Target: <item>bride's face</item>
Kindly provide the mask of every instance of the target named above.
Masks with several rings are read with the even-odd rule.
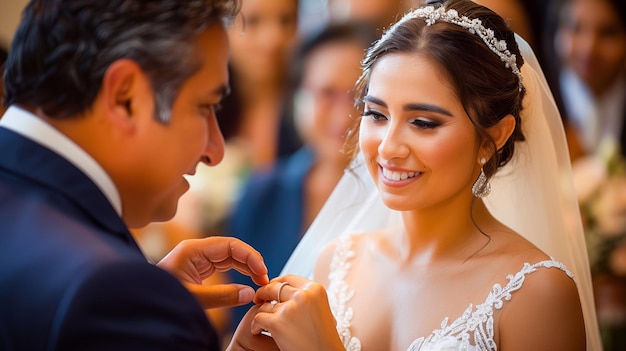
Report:
[[[367,162],[369,172],[377,186],[386,205],[395,210],[410,210],[431,207],[456,198],[465,201],[471,198],[471,187],[480,170],[477,141],[474,127],[446,77],[439,68],[423,57],[399,53],[383,56],[374,66],[371,72],[368,94],[364,97],[365,106],[360,128],[360,148]]]

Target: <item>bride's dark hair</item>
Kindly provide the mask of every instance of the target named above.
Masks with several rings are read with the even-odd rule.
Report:
[[[388,29],[383,35],[368,51],[362,62],[362,74],[356,86],[356,104],[359,111],[363,112],[363,98],[367,93],[371,71],[380,58],[391,53],[407,53],[425,57],[438,66],[448,79],[474,125],[480,142],[491,148],[494,155],[484,166],[484,171],[488,177],[492,176],[499,167],[503,166],[512,158],[514,151],[514,142],[524,140],[520,117],[525,90],[520,88],[518,76],[484,43],[481,37],[458,25],[438,20],[429,27],[424,19],[409,16],[402,19]],[[516,56],[517,67],[521,68],[523,61],[513,33],[501,17],[489,9],[468,0],[450,0],[442,3],[446,10],[455,9],[460,17],[466,16],[470,19],[480,19],[484,27],[492,30],[498,40],[505,40],[509,51]],[[517,120],[515,130],[503,147],[496,151],[496,145],[486,130],[493,126],[509,113]],[[346,152],[355,155],[358,148],[358,131],[360,119],[357,119],[349,131],[346,143]]]

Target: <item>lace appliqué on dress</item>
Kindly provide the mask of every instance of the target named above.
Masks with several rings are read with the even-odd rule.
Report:
[[[506,301],[510,301],[513,293],[521,288],[527,275],[536,271],[540,267],[550,268],[555,267],[560,269],[573,279],[572,273],[561,263],[552,259],[533,264],[525,263],[522,269],[514,275],[508,275],[509,283],[503,288],[499,283],[494,285],[485,302],[477,306],[474,311],[472,303],[458,319],[449,325],[447,316],[442,322],[441,329],[436,330],[426,338],[422,337],[414,341],[407,351],[446,350],[497,350],[497,346],[494,340],[493,315],[494,308],[501,309]]]
[[[506,276],[509,281],[505,287],[495,283],[484,303],[476,306],[470,304],[460,317],[450,324],[448,317],[444,318],[439,329],[435,330],[431,335],[414,340],[409,347],[407,351],[442,351],[446,350],[455,351],[466,350],[470,351],[487,350],[497,350],[497,346],[494,340],[494,322],[493,318],[494,308],[500,310],[506,301],[512,300],[512,293],[522,288],[526,275],[533,273],[540,267],[560,269],[573,279],[573,274],[561,263],[552,259],[533,264],[525,263],[519,272]],[[337,330],[347,351],[361,351],[360,339],[351,335],[350,327],[353,316],[353,309],[346,306],[348,301],[353,297],[355,292],[349,288],[345,280],[351,266],[350,260],[355,254],[352,248],[352,237],[348,236],[340,239],[331,262],[328,292],[331,309],[337,321]]]
[[[352,265],[349,261],[354,255],[352,248],[352,239],[350,235],[339,239],[330,266],[328,293],[330,307],[336,319],[337,324],[336,328],[346,350],[349,351],[361,351],[361,344],[358,338],[352,337],[350,327],[353,316],[353,312],[352,308],[346,306],[348,301],[353,297],[354,293],[345,282],[345,278],[349,271]]]

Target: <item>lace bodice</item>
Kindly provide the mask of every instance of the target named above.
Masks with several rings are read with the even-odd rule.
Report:
[[[448,317],[444,318],[439,329],[433,331],[430,335],[416,339],[412,342],[407,351],[464,350],[497,350],[497,346],[494,340],[494,321],[493,317],[494,309],[501,309],[506,301],[512,298],[512,293],[520,289],[525,280],[525,276],[534,272],[540,267],[550,268],[555,267],[560,269],[573,279],[572,275],[563,264],[552,259],[533,264],[525,263],[519,272],[507,276],[509,283],[503,287],[499,284],[495,284],[483,303],[475,306],[471,303],[457,320],[450,322]],[[355,254],[352,248],[353,239],[350,235],[339,240],[331,262],[328,291],[330,306],[337,321],[337,330],[347,351],[361,351],[361,344],[359,339],[351,335],[350,327],[353,316],[352,308],[346,306],[355,293],[344,281],[351,267],[351,259]]]

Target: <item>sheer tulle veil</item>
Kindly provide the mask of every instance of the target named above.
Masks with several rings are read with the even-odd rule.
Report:
[[[527,93],[522,114],[525,142],[516,144],[516,156],[492,178],[492,193],[484,200],[494,216],[531,241],[549,255],[566,265],[574,275],[583,307],[587,332],[587,350],[602,350],[596,317],[586,245],[577,200],[574,192],[569,155],[561,119],[552,95],[536,57],[527,42],[516,36],[525,63],[521,69]],[[358,155],[342,178],[286,264],[281,274],[295,274],[311,278],[318,254],[329,242],[343,235],[356,232],[371,231],[401,223],[399,213],[389,209],[382,203],[361,159]]]

